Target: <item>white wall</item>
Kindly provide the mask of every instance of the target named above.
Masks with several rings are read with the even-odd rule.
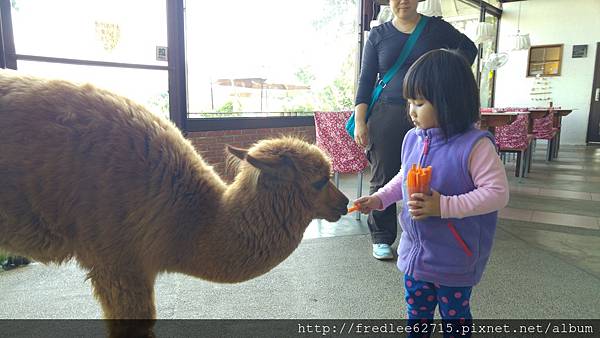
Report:
[[[564,44],[561,76],[550,78],[554,106],[577,109],[563,119],[561,135],[561,144],[584,144],[587,128],[597,42],[600,42],[600,0],[529,0],[505,4],[500,29],[499,52],[507,51],[511,48],[510,35],[516,33],[519,4],[521,4],[521,12],[520,29],[521,33],[530,33],[531,45]],[[511,51],[508,63],[496,71],[495,107],[514,106],[530,106],[534,105],[529,95],[534,79],[526,77],[528,51]],[[572,46],[588,44],[588,53],[586,58],[572,58]]]

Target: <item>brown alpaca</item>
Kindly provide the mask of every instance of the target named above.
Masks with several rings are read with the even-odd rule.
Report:
[[[264,274],[288,257],[299,244],[310,221],[316,217],[336,222],[345,212],[349,201],[329,180],[331,170],[329,162],[317,147],[291,137],[261,141],[248,150],[229,147],[229,152],[241,160],[236,178],[229,186],[203,160],[173,124],[154,115],[127,99],[89,85],[80,86],[64,81],[52,81],[22,76],[15,72],[0,71],[0,246],[10,252],[27,256],[41,262],[64,262],[74,257],[87,272],[106,319],[155,319],[154,284],[157,274],[164,272],[177,272],[220,283],[241,282]],[[111,328],[113,336],[134,334],[121,331],[116,323]],[[151,323],[135,334],[148,334]]]

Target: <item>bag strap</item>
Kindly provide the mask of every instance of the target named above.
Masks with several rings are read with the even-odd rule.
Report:
[[[411,52],[419,37],[429,18],[428,16],[422,15],[415,29],[410,35],[401,52],[398,58],[394,64],[383,77],[378,84],[374,90],[372,95],[372,99],[367,111],[367,118],[380,95],[383,90],[392,78],[393,78],[404,63],[408,56]]]

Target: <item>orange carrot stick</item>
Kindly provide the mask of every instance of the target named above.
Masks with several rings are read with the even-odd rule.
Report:
[[[347,212],[350,213],[356,211],[358,211],[360,209],[360,205],[358,204],[356,204],[350,208],[349,207]]]
[[[418,172],[416,166],[417,165],[413,165],[409,171],[408,173],[407,182],[407,187],[409,196],[406,198],[410,199],[412,194],[418,192],[418,180],[417,182]]]
[[[418,174],[418,192],[425,194],[427,193],[427,187],[428,183],[427,182],[427,175],[425,172]]]

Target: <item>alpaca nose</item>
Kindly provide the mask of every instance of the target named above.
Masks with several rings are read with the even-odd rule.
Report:
[[[347,207],[350,201],[349,200],[345,195],[342,202],[341,200],[340,207],[341,212],[342,210],[342,215],[346,215],[348,213],[347,211]]]

